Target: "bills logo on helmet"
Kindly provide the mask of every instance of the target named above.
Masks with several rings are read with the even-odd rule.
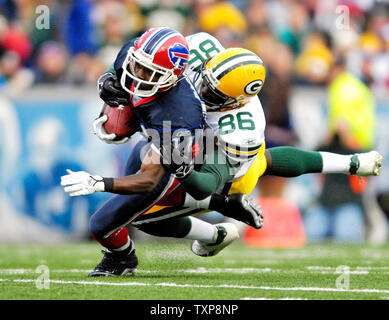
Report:
[[[262,88],[263,82],[262,80],[254,80],[245,86],[244,90],[246,94],[251,95],[257,94],[260,90]]]
[[[173,65],[179,69],[185,68],[189,58],[189,52],[187,48],[182,44],[181,43],[177,43],[173,46],[171,46],[168,50],[169,58]]]

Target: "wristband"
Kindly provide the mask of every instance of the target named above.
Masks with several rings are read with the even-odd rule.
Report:
[[[104,186],[104,191],[107,192],[111,192],[113,191],[114,179],[115,178],[103,178]]]

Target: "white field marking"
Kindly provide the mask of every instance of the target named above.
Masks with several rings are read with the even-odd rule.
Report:
[[[366,266],[355,266],[357,267],[353,267],[356,271],[356,272],[360,271],[358,272],[367,271],[365,272],[372,271],[379,271],[388,270],[389,272],[389,267],[383,266],[385,267]],[[308,266],[304,268],[310,271],[337,271],[335,270],[339,267],[318,266]]]
[[[36,273],[35,269],[0,269],[0,274],[23,274]],[[92,269],[50,269],[48,270],[52,273],[88,273],[92,271]],[[160,271],[154,270],[135,270],[135,272],[144,273],[155,273]]]
[[[389,270],[389,267],[384,266],[384,267],[365,266],[356,266],[355,269],[360,270]],[[307,266],[306,269],[311,270],[334,270],[338,268],[338,267],[319,266],[318,266]]]
[[[324,274],[342,274],[345,272],[343,271],[337,271],[333,270],[335,271],[310,271],[311,273]],[[370,273],[369,271],[349,271],[346,273],[350,274],[355,275],[366,275]]]
[[[337,267],[327,267],[313,266],[309,266],[304,269],[306,269],[310,272],[324,274],[343,274],[344,272],[345,271],[337,270]],[[349,271],[348,269],[348,274],[368,274],[371,273],[367,270],[351,270],[351,267]]]
[[[241,289],[248,289],[272,291],[302,291],[325,292],[354,293],[374,293],[389,294],[389,290],[381,289],[339,289],[335,288],[313,287],[295,287],[291,288],[285,287],[253,286],[233,285],[228,284],[214,285],[183,284],[169,283],[155,283],[157,284],[138,282],[111,282],[89,281],[75,281],[53,280],[51,279],[47,282],[55,284],[70,284],[87,285],[110,286],[149,286],[166,287],[189,288],[208,288]],[[11,280],[5,279],[0,279],[0,281],[6,281],[18,283],[36,283],[36,279],[15,279]]]
[[[360,251],[360,255],[363,257],[367,257],[376,260],[384,259],[388,259],[389,258],[389,254],[387,251],[383,251],[367,249],[363,249],[361,250]]]
[[[343,249],[333,249],[317,248],[317,250],[295,249],[278,251],[274,251],[269,249],[254,251],[250,250],[250,258],[255,259],[296,259],[294,258],[301,259],[325,258],[340,257],[345,258],[354,256],[348,251]],[[223,252],[224,257],[234,259],[245,258],[247,259],[248,254],[246,250],[242,250],[238,252],[227,251]]]
[[[61,284],[68,284],[89,285],[97,285],[118,286],[150,286],[153,285],[148,283],[130,282],[121,283],[119,282],[108,282],[90,281],[92,282],[86,281],[72,281],[54,280],[50,280],[52,279],[46,281],[50,283]],[[13,279],[15,280],[10,280],[10,281],[18,283],[27,283],[36,282],[36,279]]]
[[[368,266],[360,267],[362,266],[357,266],[356,269],[359,270],[389,270],[389,267],[380,267]]]
[[[179,272],[192,273],[219,273],[223,272],[232,273],[253,273],[251,272],[262,273],[270,272],[273,270],[269,268],[210,268],[198,267],[197,269],[193,269],[179,270]]]
[[[282,269],[260,268],[211,268],[199,267],[195,269],[187,269],[171,270],[172,272],[179,273],[206,274],[204,273],[233,273],[237,274],[256,273],[265,273],[300,274],[307,274],[311,273],[322,274],[339,274],[343,273],[335,270],[337,269],[330,267],[306,267],[307,271],[302,270],[298,269],[288,269],[284,270]],[[10,275],[15,274],[25,274],[36,273],[35,269],[0,269],[0,274],[6,274]],[[91,269],[50,269],[50,273],[88,273],[92,271]],[[350,270],[348,274],[366,275],[370,273],[369,271],[365,270]],[[140,270],[136,269],[134,273],[143,274],[157,273],[161,271],[153,270]],[[382,273],[387,273],[385,272],[379,272]]]
[[[0,269],[0,274],[23,274],[36,273],[35,269]],[[51,269],[48,271],[55,273],[86,273],[91,271],[91,269],[86,270],[76,269],[57,269],[51,270]]]
[[[257,265],[274,264],[282,264],[282,261],[277,260],[273,260],[267,259],[265,260],[263,259],[259,261],[253,260],[255,261],[247,260],[245,261],[232,259],[223,260],[225,264],[236,264],[240,263],[245,262],[252,265],[254,264]]]

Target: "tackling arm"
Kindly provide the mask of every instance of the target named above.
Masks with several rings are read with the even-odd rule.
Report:
[[[191,170],[189,174],[182,178],[177,177],[185,189],[191,196],[197,200],[202,200],[214,193],[223,186],[233,177],[230,173],[230,163],[219,150],[211,155],[202,166],[200,171]]]

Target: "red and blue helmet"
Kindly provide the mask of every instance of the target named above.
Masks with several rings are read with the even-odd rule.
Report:
[[[152,28],[142,34],[133,47],[128,50],[127,56],[122,65],[123,73],[121,79],[121,84],[124,89],[130,93],[140,97],[148,97],[152,96],[159,91],[164,91],[175,85],[187,66],[189,58],[189,47],[184,36],[179,32],[169,28],[163,27]],[[149,71],[150,76],[148,80],[141,79],[135,75],[135,68],[141,66]],[[128,76],[134,81],[126,81]]]

